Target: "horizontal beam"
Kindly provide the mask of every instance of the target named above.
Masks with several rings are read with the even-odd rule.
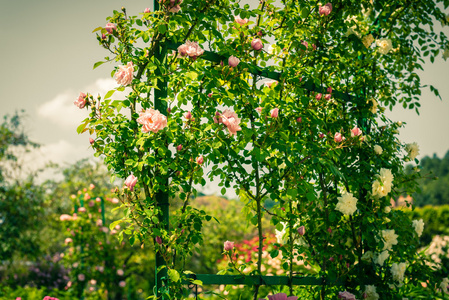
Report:
[[[203,285],[272,285],[290,285],[290,281],[290,277],[286,276],[262,276],[254,275],[250,276],[234,275],[223,275],[201,274],[190,274],[185,284],[191,284],[191,280],[200,280]],[[311,277],[299,277],[295,276],[292,278],[291,285],[295,286],[302,285],[323,285],[325,281],[321,278]],[[340,285],[343,281],[339,280],[336,285]]]
[[[263,68],[254,65],[241,62],[244,67],[248,69],[251,74],[279,81],[281,73],[269,70],[268,68]],[[203,54],[199,58],[207,60],[213,62],[217,63],[226,62],[230,56],[225,56],[212,52],[205,50]],[[332,92],[335,98],[343,100],[350,103],[359,102],[363,100],[363,98],[334,90]],[[302,87],[309,91],[320,93],[326,93],[326,89],[322,87],[318,87],[314,84],[312,80],[308,80],[304,82]],[[166,44],[168,49],[177,50],[181,43],[175,43],[171,41],[167,41]]]

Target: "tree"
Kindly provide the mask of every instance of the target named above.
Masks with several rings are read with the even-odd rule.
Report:
[[[0,235],[0,259],[3,263],[10,262],[15,255],[20,256],[26,256],[32,258],[38,256],[42,251],[40,237],[35,232],[39,232],[42,223],[40,221],[43,216],[43,207],[45,192],[42,187],[34,183],[34,174],[30,174],[25,179],[13,178],[10,173],[12,167],[17,168],[21,167],[18,156],[15,154],[18,148],[24,151],[40,146],[29,140],[22,128],[23,113],[16,113],[11,116],[4,116],[3,122],[0,126]]]
[[[419,166],[420,171],[423,175],[423,177],[419,182],[420,192],[412,195],[415,206],[436,205],[440,205],[449,204],[449,150],[444,157],[440,158],[435,155],[432,157],[427,156],[421,159]],[[409,165],[406,171],[410,173],[414,172],[413,166]]]

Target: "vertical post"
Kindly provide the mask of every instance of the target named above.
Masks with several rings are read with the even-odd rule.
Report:
[[[163,297],[160,290],[161,286],[168,286],[168,282],[167,267],[163,268],[159,273],[158,270],[161,266],[166,266],[166,262],[160,253],[158,251],[156,254],[155,276],[156,280],[155,284],[156,288],[156,295],[158,299]],[[165,185],[167,187],[166,191],[158,191],[156,194],[157,205],[160,209],[162,213],[162,221],[161,228],[167,231],[169,230],[169,214],[168,189],[168,179],[167,177]],[[167,97],[167,84],[166,80],[157,80],[157,89],[154,89],[154,105],[155,109],[160,111],[162,114],[167,115],[167,105],[166,101],[161,99]],[[161,42],[156,42],[155,57],[161,64],[160,68],[156,69],[155,74],[161,76],[166,62],[167,49],[164,38]],[[156,12],[160,9],[158,0],[154,0],[154,11]]]

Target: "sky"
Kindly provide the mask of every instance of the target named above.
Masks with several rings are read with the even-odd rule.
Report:
[[[106,17],[125,6],[129,15],[137,15],[147,7],[152,7],[153,0],[79,0],[75,1],[61,0],[0,0],[0,54],[3,70],[0,74],[0,112],[2,116],[25,108],[26,114],[24,122],[25,130],[33,141],[43,144],[40,150],[27,156],[27,161],[32,167],[41,166],[49,160],[62,165],[67,165],[86,157],[93,158],[93,152],[88,142],[89,134],[76,134],[76,128],[87,115],[87,111],[79,109],[72,104],[80,92],[89,92],[94,95],[105,93],[117,85],[110,75],[113,66],[105,65],[93,70],[93,64],[108,54],[98,44],[93,29],[106,24]],[[400,131],[400,139],[406,143],[417,142],[420,148],[420,157],[436,154],[441,158],[449,149],[449,62],[444,61],[440,55],[432,65],[429,61],[424,67],[425,71],[420,73],[422,84],[432,84],[439,90],[443,100],[436,98],[427,88],[422,91],[420,116],[399,106],[387,114],[392,120],[407,123]],[[217,192],[212,186],[202,192],[209,193]],[[256,4],[256,0],[248,0],[241,3]],[[449,35],[449,26],[444,31]]]

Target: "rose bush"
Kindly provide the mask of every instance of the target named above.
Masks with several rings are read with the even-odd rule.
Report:
[[[324,285],[311,287],[309,291],[314,298],[361,297],[365,292],[385,298],[405,296],[422,281],[438,282],[432,270],[417,253],[419,242],[411,222],[402,211],[388,211],[391,197],[415,191],[418,173],[404,173],[404,161],[417,158],[417,148],[404,145],[396,138],[400,124],[391,121],[384,114],[385,108],[400,104],[411,109],[419,109],[420,80],[416,72],[424,55],[432,59],[449,44],[446,35],[421,29],[444,16],[437,3],[424,0],[408,5],[399,2],[377,1],[360,1],[356,4],[343,0],[323,5],[315,1],[260,1],[257,8],[241,7],[233,0],[199,2],[186,0],[155,2],[155,11],[130,17],[124,8],[107,19],[116,27],[97,28],[99,44],[111,52],[117,64],[116,71],[119,86],[102,97],[94,98],[88,93],[85,98],[90,113],[77,130],[97,135],[93,146],[97,156],[103,157],[111,172],[122,178],[132,175],[138,178],[133,190],[126,191],[122,207],[126,212],[123,225],[141,245],[152,243],[156,250],[159,269],[156,296],[181,299],[186,292],[181,279],[187,277],[185,262],[202,242],[202,223],[212,218],[191,203],[191,196],[196,194],[195,185],[206,185],[204,167],[208,167],[210,180],[218,181],[223,193],[232,187],[246,204],[243,214],[258,230],[257,260],[250,275],[261,275],[265,231],[261,221],[264,214],[270,214],[272,225],[284,233],[285,242],[276,245],[282,256],[284,273],[291,278],[298,273],[295,261],[298,255],[316,269]],[[178,196],[183,203],[168,223],[168,200]],[[263,43],[272,43],[269,51],[255,51],[252,42],[256,36]],[[126,84],[129,92],[122,100],[110,100],[115,91],[123,91]],[[436,284],[428,286],[427,294],[435,296],[439,292]],[[298,243],[297,229],[302,226],[306,232]],[[298,297],[299,290],[290,285],[288,293]],[[253,299],[257,299],[260,286],[254,285]],[[361,260],[369,252],[374,259]],[[371,47],[370,42],[375,40],[377,47]],[[223,113],[216,112],[226,106]]]

